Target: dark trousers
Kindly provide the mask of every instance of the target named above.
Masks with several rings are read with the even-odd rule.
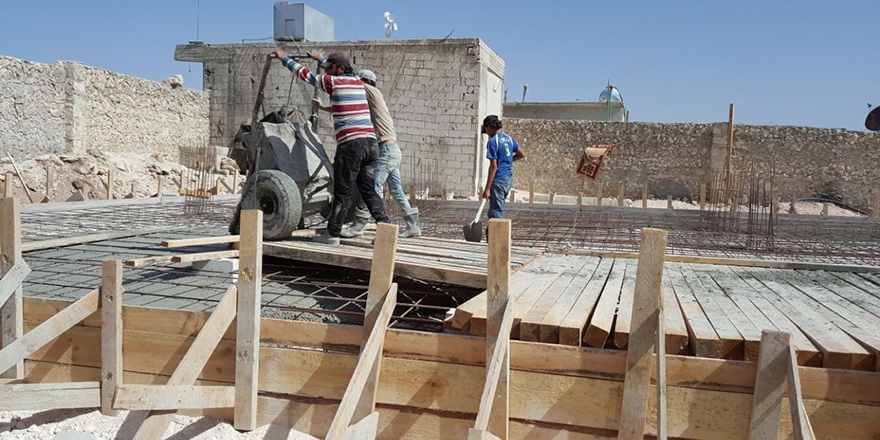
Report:
[[[379,147],[376,139],[361,138],[338,144],[334,160],[334,199],[327,229],[330,235],[339,237],[343,225],[345,216],[352,202],[351,196],[355,185],[370,213],[377,223],[385,223],[389,222],[382,200],[375,190],[375,178],[379,156]]]

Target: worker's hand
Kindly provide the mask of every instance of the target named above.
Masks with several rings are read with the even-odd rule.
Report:
[[[281,49],[276,49],[273,53],[276,58],[281,59],[288,57],[288,53],[285,51]]]
[[[483,192],[482,195],[482,199],[489,200],[491,197],[491,190],[490,188],[486,188]]]
[[[313,52],[308,52],[308,54],[312,59],[317,61],[324,57],[322,55],[321,53],[316,51],[311,51]]]

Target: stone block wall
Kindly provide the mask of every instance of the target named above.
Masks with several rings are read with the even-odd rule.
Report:
[[[177,160],[179,147],[206,144],[208,128],[208,95],[198,90],[172,87],[166,84],[121,74],[68,61],[60,61],[53,65],[0,56],[0,148],[7,150],[17,158],[28,159],[49,153],[82,153],[89,149],[111,152],[157,152],[172,160]]]
[[[416,179],[416,169],[421,169],[433,176],[442,176],[442,188],[431,188],[432,195],[447,190],[466,195],[473,194],[483,174],[484,141],[480,141],[479,126],[482,118],[491,107],[488,102],[496,98],[499,110],[502,96],[486,94],[485,79],[488,75],[503,79],[503,61],[478,39],[452,39],[448,40],[411,40],[281,43],[281,47],[290,52],[318,51],[326,55],[337,50],[348,55],[355,69],[369,69],[375,72],[393,118],[404,157],[401,170],[404,185],[407,189]],[[266,56],[279,46],[273,43],[252,44],[191,44],[177,46],[174,59],[204,63],[204,89],[210,96],[210,142],[218,146],[229,146],[240,124],[251,117]],[[274,59],[270,68],[264,93],[264,110],[275,111],[284,106],[289,110],[297,107],[306,119],[311,113],[311,100],[315,94],[315,88],[301,81]],[[329,113],[319,112],[318,134],[332,158],[336,148]],[[320,91],[319,96],[326,105],[329,101],[327,95]],[[310,59],[303,62],[312,69],[316,63]]]
[[[654,197],[698,198],[700,184],[711,182],[712,171],[723,170],[726,157],[727,124],[666,124],[631,122],[627,123],[575,121],[560,121],[505,118],[505,131],[516,139],[525,149],[528,158],[515,165],[515,188],[527,190],[534,179],[537,192],[575,195],[581,191],[594,195],[598,184],[605,184],[605,195],[615,195],[618,181],[626,181],[626,196],[632,198],[641,198],[641,185],[647,182]],[[774,173],[774,191],[783,201],[820,194],[837,194],[846,202],[868,207],[871,190],[880,188],[880,134],[804,127],[735,125],[734,131],[733,170],[744,170],[752,166],[761,175],[769,176]],[[619,147],[604,163],[596,183],[577,177],[575,170],[583,148],[591,144],[615,143]]]

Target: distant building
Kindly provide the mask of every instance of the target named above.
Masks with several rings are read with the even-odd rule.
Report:
[[[613,101],[609,103],[602,102],[508,102],[503,105],[504,117],[532,119],[569,120],[602,121],[609,121],[624,122],[628,121],[628,112],[623,102]]]

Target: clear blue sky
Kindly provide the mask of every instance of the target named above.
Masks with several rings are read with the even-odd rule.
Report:
[[[337,40],[384,39],[382,12],[392,10],[401,28],[394,38],[442,38],[454,29],[453,37],[480,37],[505,60],[509,100],[520,100],[524,83],[529,85],[528,101],[594,101],[609,79],[621,90],[633,120],[657,122],[711,122],[727,120],[728,103],[735,102],[737,123],[795,125],[862,130],[869,103],[880,105],[880,0],[815,1],[587,1],[430,1],[398,0],[388,1],[312,0],[309,4],[334,18]],[[0,54],[42,62],[71,60],[157,81],[181,72],[188,87],[201,88],[201,65],[173,61],[174,46],[196,39],[197,0],[117,1],[41,1],[5,0],[0,15]],[[226,43],[272,36],[272,1],[200,0],[199,39],[209,43]]]

